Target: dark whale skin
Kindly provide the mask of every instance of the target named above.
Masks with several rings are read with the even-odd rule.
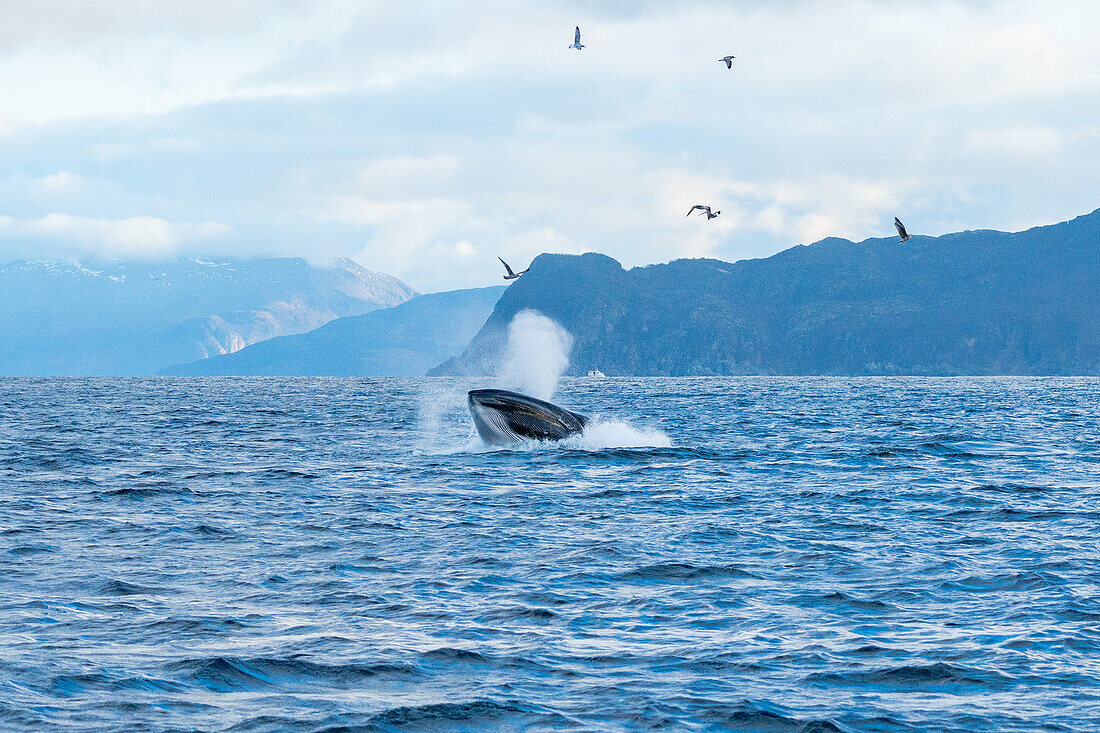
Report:
[[[589,418],[541,400],[519,393],[498,389],[471,390],[468,394],[468,405],[476,428],[483,441],[491,445],[504,445],[529,440],[557,441],[582,432]]]

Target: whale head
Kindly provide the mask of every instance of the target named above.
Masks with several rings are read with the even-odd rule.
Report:
[[[586,417],[544,401],[519,393],[496,389],[471,390],[468,394],[468,406],[476,428],[483,441],[491,445],[504,445],[529,440],[559,440],[582,432],[588,421]]]

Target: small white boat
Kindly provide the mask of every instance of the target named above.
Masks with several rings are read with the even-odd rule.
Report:
[[[587,376],[590,377],[603,378],[607,376],[598,369],[588,370]]]

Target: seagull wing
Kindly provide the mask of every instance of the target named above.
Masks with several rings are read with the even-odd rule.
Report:
[[[581,33],[578,25],[575,29],[575,33],[574,44],[580,45]]]
[[[686,216],[690,216],[691,214],[692,213],[698,209],[700,209],[705,208],[701,205],[695,205],[687,212]]]
[[[907,232],[902,222],[895,216],[894,224],[897,231],[900,237],[904,240],[908,238]]]
[[[723,59],[722,59],[725,63],[728,69],[732,69],[732,58],[728,57],[727,57]]]
[[[507,272],[507,275],[512,276],[516,275],[511,268],[503,259],[498,256],[498,260],[500,260],[504,266]]]

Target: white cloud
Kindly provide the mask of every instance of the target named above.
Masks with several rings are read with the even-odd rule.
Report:
[[[921,233],[1058,220],[1097,207],[1094,162],[1100,151],[1100,50],[1094,40],[1100,5],[1086,0],[932,0],[549,4],[523,0],[486,0],[476,5],[318,2],[169,3],[151,0],[50,0],[13,7],[0,48],[0,80],[5,89],[0,166],[14,173],[0,191],[0,213],[31,222],[65,211],[72,221],[35,236],[141,250],[205,246],[226,252],[354,256],[373,268],[393,272],[423,290],[495,281],[495,254],[523,262],[543,251],[604,251],[631,266],[683,256],[754,257],[827,236],[889,235],[895,213]],[[223,221],[233,230],[212,237],[179,222]],[[683,217],[693,203],[708,203],[723,212],[718,220]],[[582,26],[588,48],[579,53],[566,50],[574,23]],[[739,58],[730,72],[717,59],[728,52]]]
[[[225,236],[230,232],[229,227],[215,222],[191,223],[175,223],[149,216],[140,216],[123,219],[99,219],[59,213],[52,213],[38,218],[22,219],[6,216],[0,217],[0,239],[7,241],[9,250],[28,250],[28,240],[35,240],[36,244],[30,245],[41,257],[43,250],[70,253],[75,251],[85,254],[128,257],[153,257],[171,254],[182,244],[204,241]]]
[[[1039,157],[1048,159],[1061,153],[1066,142],[1064,133],[1049,126],[1041,125],[1022,124],[1009,127],[988,127],[972,130],[970,134],[970,144],[976,151],[996,155]]]
[[[410,222],[417,227],[427,225],[425,229],[431,229],[433,224],[442,224],[471,216],[470,206],[458,200],[440,199],[429,199],[405,201],[383,200],[373,200],[362,197],[341,195],[333,197],[325,208],[316,214],[317,221],[335,222],[360,226],[373,226],[403,222]]]
[[[459,161],[456,155],[437,155],[426,157],[407,157],[385,158],[366,162],[359,173],[359,177],[363,185],[371,190],[392,192],[402,190],[414,190],[424,187],[434,187],[450,182],[458,169]]]
[[[256,29],[267,20],[303,9],[308,3],[279,0],[236,0],[229,4],[221,0],[192,0],[182,3],[171,0],[111,0],[110,4],[97,0],[36,0],[32,4],[16,0],[2,3],[5,33],[0,42],[0,49],[11,49],[33,44],[63,43],[69,45],[98,45],[106,41],[115,43],[156,34],[184,37],[217,37]]]
[[[49,192],[59,192],[70,191],[79,186],[82,176],[63,170],[53,174],[49,174],[42,178],[42,187]]]
[[[193,138],[165,137],[136,142],[99,142],[90,146],[90,151],[95,160],[99,162],[112,162],[122,158],[142,156],[165,151],[172,152],[194,153],[201,151],[201,143]]]

